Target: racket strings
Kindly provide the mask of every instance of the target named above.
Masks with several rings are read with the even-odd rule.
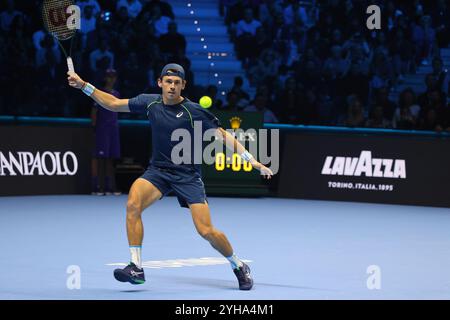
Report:
[[[43,4],[43,11],[42,9],[44,24],[49,33],[59,40],[67,40],[73,37],[76,33],[76,29],[71,29],[67,24],[67,19],[68,17],[66,11],[68,7],[74,4],[74,1],[70,0],[46,0]]]

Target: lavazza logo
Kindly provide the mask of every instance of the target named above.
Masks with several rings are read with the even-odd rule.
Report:
[[[332,175],[341,176],[360,177],[360,176],[381,178],[400,179],[406,179],[406,161],[403,159],[394,159],[372,158],[372,151],[362,150],[359,157],[327,156],[323,165],[321,173],[323,175]],[[391,184],[382,184],[360,183],[328,181],[328,188],[353,189],[371,190],[382,191],[393,191],[395,187]]]
[[[67,175],[72,176],[76,174],[78,169],[78,161],[76,156],[72,151],[63,152],[53,152],[49,151],[32,153],[32,152],[0,152],[0,176],[15,176],[19,175],[26,176],[31,176],[35,175],[44,176],[65,176]]]

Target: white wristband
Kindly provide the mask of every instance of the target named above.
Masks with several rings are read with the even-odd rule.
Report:
[[[82,92],[86,94],[87,96],[91,96],[93,92],[94,92],[96,88],[92,85],[90,83],[86,83],[82,88]]]
[[[248,151],[246,151],[240,155],[242,159],[246,161],[251,161],[249,160],[253,159],[252,153],[251,155]]]

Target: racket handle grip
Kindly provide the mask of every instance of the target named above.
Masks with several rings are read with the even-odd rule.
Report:
[[[71,57],[67,57],[67,61],[68,71],[71,72],[75,73],[74,66],[73,62]]]

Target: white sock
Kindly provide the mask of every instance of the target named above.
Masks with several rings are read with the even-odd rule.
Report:
[[[243,265],[242,261],[234,254],[231,256],[226,258],[230,263],[233,269],[236,269],[242,267]]]
[[[131,260],[131,262],[135,264],[137,267],[141,269],[142,268],[141,263],[141,246],[130,246]]]

